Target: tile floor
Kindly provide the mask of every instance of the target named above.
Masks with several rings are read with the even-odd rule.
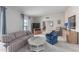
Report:
[[[52,45],[45,41],[45,49],[39,52],[79,52],[79,44],[70,44],[65,41],[62,40],[62,37],[58,37],[58,41],[59,40],[57,44],[53,45]],[[28,47],[30,46],[26,45],[25,46],[17,51],[18,52],[32,52]],[[45,38],[45,40],[46,40],[46,39]]]

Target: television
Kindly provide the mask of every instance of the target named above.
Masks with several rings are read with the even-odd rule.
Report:
[[[33,23],[32,26],[34,28],[40,28],[40,23]]]

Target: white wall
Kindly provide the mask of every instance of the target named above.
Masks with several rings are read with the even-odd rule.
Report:
[[[76,15],[76,27],[75,31],[79,32],[79,7],[77,6],[74,6],[70,7],[66,10],[65,15],[65,20],[68,20],[68,17],[75,15]]]
[[[33,19],[33,23],[41,23],[41,19],[42,21],[41,17],[34,17]]]
[[[22,19],[20,14],[21,13],[16,10],[12,8],[8,7],[7,8],[6,16],[7,14],[6,18],[7,24],[7,33],[9,33],[19,31],[23,29],[22,26],[23,26],[22,23]],[[55,28],[59,26],[63,27],[64,25],[63,21],[64,23],[64,13],[58,13],[60,14],[56,14],[48,15],[48,17],[50,17],[49,21],[50,20],[52,20],[54,24],[54,25],[49,31],[49,27],[47,25],[46,29],[47,27],[47,32],[49,32],[51,30],[57,29]],[[35,22],[34,23],[36,22],[37,23],[42,23],[42,21],[48,21],[48,19],[46,19],[47,16],[42,16],[44,17],[38,17],[33,20],[32,18],[30,19],[29,24],[29,30],[31,30],[31,23]],[[61,25],[59,25],[57,24],[57,20],[61,20]]]
[[[37,23],[41,23],[41,29],[42,27],[42,22],[45,21],[46,23],[46,32],[43,33],[48,33],[52,31],[52,30],[56,30],[56,27],[60,26],[61,27],[65,26],[64,25],[64,13],[57,13],[59,14],[54,14],[46,16],[39,17],[33,20],[35,21],[32,22]],[[51,21],[53,21],[53,27],[48,26],[49,24],[48,23],[49,19]],[[61,20],[61,24],[60,25],[58,24],[57,23],[58,20]],[[46,19],[46,17],[51,17],[48,19]]]
[[[21,17],[20,12],[17,11],[9,7],[7,7],[6,12],[6,19],[7,29],[7,33],[8,33],[14,32],[22,30],[22,21]]]

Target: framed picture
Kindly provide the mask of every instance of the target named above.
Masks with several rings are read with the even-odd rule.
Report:
[[[75,29],[76,25],[76,15],[74,15],[68,18],[68,28],[71,29]]]

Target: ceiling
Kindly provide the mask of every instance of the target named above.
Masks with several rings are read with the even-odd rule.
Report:
[[[22,13],[23,13],[30,16],[43,16],[57,13],[61,13],[65,12],[65,10],[69,7],[65,6],[12,6],[12,8],[14,8]]]

